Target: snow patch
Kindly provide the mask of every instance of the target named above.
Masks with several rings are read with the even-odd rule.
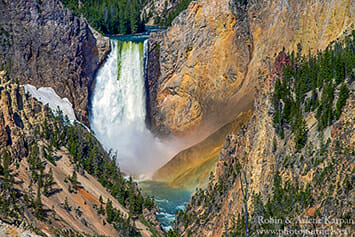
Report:
[[[63,112],[63,116],[68,116],[69,120],[72,122],[76,120],[75,114],[72,105],[67,98],[62,98],[56,94],[56,92],[50,87],[42,87],[38,89],[36,89],[36,87],[29,84],[25,84],[27,85],[23,85],[25,91],[35,98],[43,104],[46,105],[47,103],[55,115],[58,114],[59,110]]]

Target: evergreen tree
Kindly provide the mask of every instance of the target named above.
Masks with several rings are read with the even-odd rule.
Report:
[[[49,139],[50,135],[49,127],[47,119],[45,119],[42,126],[43,133],[43,137],[46,139]]]
[[[178,236],[174,230],[170,229],[167,234],[167,237],[178,237]]]
[[[3,167],[1,154],[0,152],[0,175],[1,175],[5,174],[2,172],[4,172]]]
[[[40,187],[38,184],[37,195],[34,205],[35,211],[34,213],[37,218],[42,220],[44,218],[43,213],[43,205],[41,199],[41,192]]]
[[[138,20],[137,18],[139,17],[139,13],[136,12],[136,1],[134,0],[132,0],[130,7],[130,25],[131,33],[136,33],[138,29]]]
[[[52,168],[50,168],[49,173],[45,176],[44,187],[44,194],[45,196],[49,196],[49,195],[52,191],[52,185],[54,184],[54,180]]]
[[[349,97],[349,90],[345,82],[347,78],[349,85],[354,79],[353,69],[355,65],[355,30],[352,34],[345,37],[346,40],[330,43],[324,51],[318,51],[314,57],[309,50],[308,58],[302,56],[302,44],[297,44],[297,54],[295,57],[293,52],[289,56],[292,66],[285,66],[283,69],[282,80],[276,80],[272,101],[275,111],[273,118],[273,122],[277,133],[283,138],[285,133],[286,125],[291,125],[294,136],[297,150],[301,149],[305,144],[307,139],[306,128],[303,113],[308,112],[315,111],[318,122],[318,130],[321,131],[332,124],[335,120],[340,118],[342,109]],[[334,107],[335,88],[342,83],[339,95],[335,108]],[[311,91],[311,96],[308,95]]]
[[[296,149],[300,150],[299,149],[303,148],[306,143],[307,138],[306,133],[307,135],[306,122],[303,117],[303,115],[301,111],[300,110],[297,114],[295,121],[294,130],[294,137],[296,145]]]
[[[71,175],[70,180],[74,189],[76,190],[78,187],[78,180],[76,171],[74,169],[72,176]]]
[[[71,206],[69,204],[68,199],[66,196],[65,199],[63,206],[66,211],[70,212],[71,210]]]
[[[35,172],[35,170],[39,168],[40,163],[39,152],[39,148],[37,143],[35,143],[31,148],[30,153],[28,162],[29,160],[30,170],[34,172]]]
[[[345,106],[346,102],[346,101],[349,97],[349,90],[346,85],[346,84],[343,83],[340,88],[339,97],[336,104],[336,109],[335,116],[336,114],[336,119],[339,119],[340,117],[343,106]]]
[[[105,209],[104,209],[102,204],[101,203],[98,211],[98,214],[103,215],[105,215]]]
[[[78,7],[78,0],[63,0],[64,4],[69,8],[73,10],[76,15],[83,14],[90,24],[99,31],[105,34],[126,34],[140,32],[144,30],[144,25],[143,21],[140,17],[145,1],[139,0],[119,0],[121,1],[113,0],[81,0],[82,4],[80,10]]]
[[[113,210],[112,201],[110,200],[108,200],[106,205],[106,209],[107,221],[108,223],[112,223],[114,217],[113,214]]]

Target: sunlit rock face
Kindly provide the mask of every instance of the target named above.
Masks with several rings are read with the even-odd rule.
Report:
[[[196,187],[200,188],[204,188],[207,186],[210,174],[215,169],[221,149],[223,148],[223,144],[227,135],[232,133],[237,134],[243,125],[247,123],[254,111],[250,110],[249,111],[240,113],[236,119],[221,128],[209,136],[201,142],[182,151],[176,155],[163,166],[155,172],[152,178],[156,181],[168,183],[169,186],[182,189],[195,191]]]
[[[162,134],[186,134],[191,131],[197,134],[205,135],[233,119],[237,114],[250,108],[254,98],[254,91],[260,76],[269,72],[271,64],[279,51],[284,47],[287,51],[297,50],[297,44],[301,43],[303,53],[314,52],[325,47],[329,42],[339,37],[344,30],[349,28],[354,17],[354,3],[350,0],[334,0],[326,1],[316,0],[308,1],[304,0],[294,1],[251,1],[246,5],[241,5],[231,0],[203,0],[192,2],[187,9],[175,19],[172,26],[165,31],[151,34],[149,41],[149,60],[147,74],[149,89],[149,100],[148,117],[153,131]]]
[[[148,65],[148,81],[150,85],[151,107],[150,114],[152,129],[164,133],[183,133],[192,128],[198,127],[209,117],[213,117],[214,122],[220,125],[229,120],[228,118],[220,119],[217,115],[222,109],[226,110],[233,104],[227,100],[240,90],[247,71],[247,66],[252,51],[251,41],[245,13],[239,9],[234,11],[226,0],[221,1],[208,1],[192,2],[186,11],[173,21],[173,26],[166,31],[152,34],[149,41],[150,45],[150,57]],[[154,63],[154,54],[157,54],[158,62]],[[234,111],[230,110],[228,117],[231,118]],[[236,17],[233,12],[241,16]],[[237,31],[240,41],[237,40]]]

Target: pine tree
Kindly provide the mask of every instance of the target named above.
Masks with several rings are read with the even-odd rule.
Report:
[[[339,97],[336,104],[336,111],[335,113],[336,119],[339,119],[342,111],[342,108],[345,106],[346,102],[346,101],[349,97],[349,90],[344,82],[341,86],[339,94]]]
[[[44,194],[45,196],[49,196],[49,195],[52,191],[52,185],[54,184],[54,180],[52,168],[50,168],[49,172],[46,176],[44,184]]]
[[[42,188],[44,183],[43,180],[44,172],[44,168],[42,164],[40,162],[40,171],[39,180],[38,184],[39,188]]]
[[[29,157],[29,162],[31,171],[35,172],[34,171],[39,168],[40,163],[39,152],[39,148],[37,143],[35,143],[31,148],[30,154]]]
[[[77,174],[75,170],[74,169],[72,176],[71,175],[70,180],[72,184],[74,189],[76,190],[78,187],[78,183]]]
[[[37,195],[34,205],[35,211],[35,215],[38,219],[42,219],[44,218],[43,213],[43,205],[41,201],[41,192],[40,187],[38,184]]]
[[[108,223],[112,223],[113,219],[113,212],[112,201],[110,200],[108,200],[106,205],[106,209],[107,221]]]
[[[133,0],[132,1],[130,5],[130,27],[131,33],[136,33],[138,29],[138,22],[137,17],[138,15],[136,11],[136,2],[137,1]]]
[[[50,135],[48,123],[47,119],[45,119],[42,126],[43,131],[43,135],[45,139],[49,139]]]
[[[338,56],[335,58],[336,63],[335,61],[336,66],[335,70],[336,78],[336,83],[337,85],[343,82],[345,78],[345,63],[344,65],[343,59],[340,52],[336,55]]]
[[[102,204],[101,203],[98,211],[98,214],[103,215],[105,215],[105,209],[104,209]]]
[[[167,234],[167,237],[178,237],[178,236],[174,230],[170,229]]]
[[[3,171],[2,161],[1,152],[0,155],[0,175],[3,175],[4,169]]]
[[[306,143],[307,137],[307,129],[306,122],[303,117],[303,115],[301,111],[300,110],[297,114],[295,121],[294,130],[294,138],[296,145],[296,149],[300,149],[303,148]]]
[[[68,199],[69,198],[65,197],[64,205],[63,206],[66,211],[70,212],[71,210],[71,208],[69,204]]]

